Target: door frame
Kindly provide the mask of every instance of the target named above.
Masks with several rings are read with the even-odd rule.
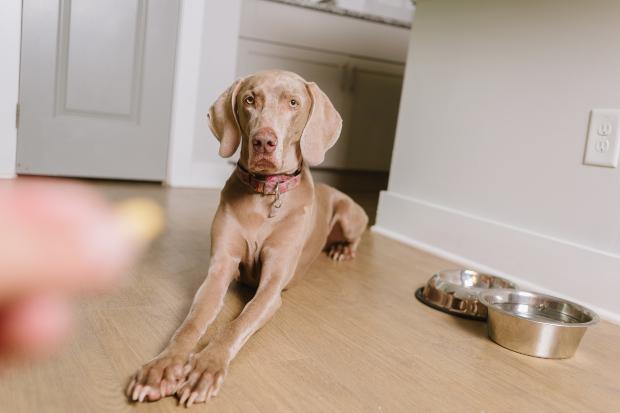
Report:
[[[4,61],[0,68],[0,90],[4,91],[0,95],[0,178],[15,178],[15,171],[17,136],[16,117],[19,88],[21,33],[22,0],[6,0],[0,2],[0,57]]]

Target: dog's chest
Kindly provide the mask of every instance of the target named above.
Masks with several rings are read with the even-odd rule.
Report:
[[[274,216],[266,215],[259,226],[254,228],[246,228],[244,240],[245,244],[245,252],[240,264],[240,282],[257,287],[267,261],[271,268],[276,267],[280,270],[287,266],[291,272],[295,269],[296,258],[300,255],[310,219],[311,209],[289,204],[281,207]]]

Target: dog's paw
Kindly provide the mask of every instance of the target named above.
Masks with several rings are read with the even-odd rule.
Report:
[[[348,244],[341,243],[337,243],[333,245],[327,255],[335,261],[341,261],[355,258],[355,252],[353,252]]]
[[[187,366],[191,369],[185,381],[178,388],[176,392],[182,406],[185,402],[187,407],[195,403],[204,403],[208,402],[210,398],[217,395],[227,374],[229,363],[225,354],[219,355],[217,349],[211,349],[207,348],[191,357]]]
[[[165,352],[150,362],[140,367],[132,379],[127,389],[127,396],[136,401],[142,402],[146,400],[153,401],[172,395],[175,391],[185,374],[183,365],[188,361],[188,356],[181,354],[169,354]]]

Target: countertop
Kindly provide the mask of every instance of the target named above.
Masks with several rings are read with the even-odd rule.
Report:
[[[411,27],[411,23],[407,21],[394,19],[387,17],[340,8],[329,4],[318,4],[318,3],[306,0],[265,0],[269,1],[316,10],[366,20],[409,29]]]

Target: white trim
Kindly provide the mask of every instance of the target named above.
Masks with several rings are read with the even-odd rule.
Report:
[[[190,186],[191,178],[192,157],[199,77],[205,1],[182,0],[180,14],[174,82],[173,100],[167,178],[166,183],[172,186]]]
[[[423,201],[388,192],[381,192],[376,226],[371,227],[373,231],[468,268],[498,275],[513,280],[523,288],[568,299],[581,304],[598,313],[601,318],[620,325],[620,303],[614,298],[620,286],[620,256],[603,251],[492,221]]]
[[[0,4],[0,57],[2,61],[0,69],[0,179],[5,179],[15,178],[16,147],[17,143],[17,130],[15,125],[16,115],[16,106],[19,96],[19,79],[20,59],[22,2],[18,0],[2,0]]]
[[[241,7],[241,0],[214,1],[194,0],[182,0],[179,21],[179,28],[175,74],[167,177],[166,182],[170,186],[183,187],[222,188],[234,168],[228,164],[228,160],[220,158],[217,154],[219,145],[206,126],[206,110],[234,80],[237,54],[239,22]],[[196,144],[197,139],[206,139],[208,143],[206,148]]]
[[[177,179],[171,186],[177,187],[196,188],[222,188],[234,170],[234,165],[209,162],[198,162],[194,161],[190,167],[189,174],[182,179]]]

